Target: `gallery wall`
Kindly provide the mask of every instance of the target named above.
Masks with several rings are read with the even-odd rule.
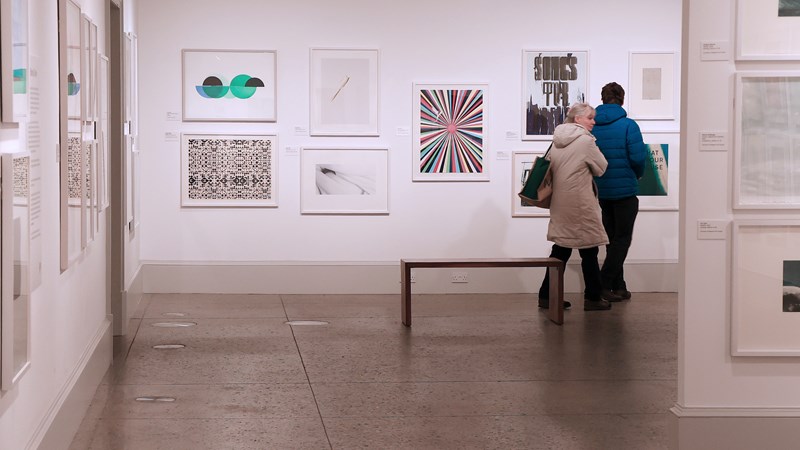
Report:
[[[797,75],[800,64],[800,50],[797,39],[798,15],[782,17],[778,14],[779,1],[745,0],[713,0],[700,3],[686,1],[684,104],[685,133],[684,176],[681,229],[683,280],[680,288],[678,398],[674,412],[677,418],[680,448],[794,448],[797,422],[800,415],[800,391],[795,387],[800,376],[800,338],[799,315],[782,307],[782,288],[786,283],[783,261],[798,260],[797,240],[798,202],[789,178],[779,178],[784,168],[797,174],[797,163],[784,158],[796,141],[796,127],[788,126],[798,107],[782,82],[798,83]],[[763,89],[757,98],[736,96],[736,76],[767,73],[778,77],[792,76]],[[754,139],[746,143],[736,138],[745,125],[759,125],[763,119],[768,126],[760,131],[776,138],[767,145]],[[764,194],[750,198],[750,205],[737,204],[737,193],[746,186],[736,179],[746,180],[752,185],[770,187]],[[765,50],[753,52],[763,60],[737,57],[737,45],[751,46],[766,43]],[[749,148],[756,156],[773,159],[770,165],[758,167],[740,157]],[[737,18],[736,5],[754,8]],[[741,170],[755,169],[748,178],[735,175]],[[747,34],[742,27],[747,25],[756,34]],[[738,224],[757,223],[737,230]],[[736,119],[739,110],[744,120]]]
[[[101,218],[100,227],[94,238],[65,271],[61,271],[59,253],[59,86],[58,21],[57,2],[46,0],[28,0],[30,77],[28,86],[32,104],[29,119],[21,126],[1,126],[0,131],[0,152],[13,152],[28,149],[32,155],[33,188],[40,194],[37,216],[32,217],[32,225],[40,227],[40,234],[31,238],[39,243],[30,249],[42,263],[31,267],[31,271],[40,278],[30,294],[29,339],[30,365],[12,389],[0,392],[0,449],[42,448],[66,448],[100,380],[111,360],[111,325],[106,302],[106,238],[105,213]],[[99,36],[105,36],[107,2],[99,0],[79,0],[80,9],[98,26]],[[133,1],[127,0],[125,8],[130,21],[133,16]],[[107,54],[106,40],[101,38],[99,42],[100,53]]]
[[[600,2],[577,0],[567,8],[557,2],[508,1],[498,5],[476,0],[457,2],[387,2],[380,5],[366,1],[296,3],[237,0],[224,6],[207,0],[143,1],[139,3],[140,132],[141,256],[151,278],[150,290],[197,289],[197,285],[179,287],[175,283],[203,279],[181,271],[202,265],[265,264],[268,272],[283,264],[364,264],[367,271],[379,265],[387,276],[382,291],[397,290],[396,263],[403,257],[490,257],[547,256],[551,245],[546,240],[547,217],[512,217],[512,152],[523,150],[545,151],[548,141],[522,141],[522,49],[588,51],[588,102],[599,105],[601,87],[612,80],[628,86],[630,51],[680,53],[680,1],[652,2],[625,0],[610,9]],[[489,181],[412,182],[412,88],[414,83],[487,83],[486,141]],[[266,134],[277,135],[277,208],[181,207],[181,133]],[[181,49],[277,50],[277,121],[271,123],[182,122]],[[309,51],[311,47],[379,49],[379,137],[309,137]],[[303,147],[359,147],[388,149],[388,211],[387,215],[301,215],[301,155]],[[677,181],[673,187],[674,207],[671,211],[641,211],[628,261],[641,268],[631,287],[642,290],[676,290],[676,277],[672,277],[678,258]],[[641,120],[641,127],[653,141],[669,140],[678,162],[678,116],[673,120]],[[509,287],[488,284],[485,289],[498,291]]]

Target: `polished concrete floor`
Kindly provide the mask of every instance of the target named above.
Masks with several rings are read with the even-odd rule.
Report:
[[[147,295],[131,323],[129,337],[115,341],[115,362],[98,391],[69,450],[239,449],[667,449],[671,441],[669,411],[677,396],[677,294],[634,293],[633,300],[616,304],[611,311],[583,312],[579,294],[566,295],[577,306],[566,312],[563,327],[549,322],[531,295],[414,295],[412,328],[400,323],[399,295]],[[195,322],[196,326],[173,328],[156,325],[167,322]],[[179,349],[155,349],[159,344],[183,344]],[[290,325],[286,321],[323,321]]]

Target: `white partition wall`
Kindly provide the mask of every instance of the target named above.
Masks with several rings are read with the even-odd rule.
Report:
[[[622,0],[611,7],[598,1],[576,0],[566,7],[560,2],[514,2],[501,7],[478,0],[433,2],[419,1],[382,3],[380,8],[365,2],[271,2],[235,0],[225,7],[243,14],[208,14],[220,6],[209,0],[142,1],[139,6],[140,125],[139,147],[141,166],[141,253],[147,292],[359,292],[399,292],[399,259],[403,257],[504,257],[547,256],[551,244],[546,241],[547,217],[512,217],[512,152],[545,150],[549,142],[525,138],[522,128],[527,100],[522,92],[524,71],[523,51],[541,50],[548,55],[581,54],[580,72],[591,104],[599,104],[601,87],[612,80],[628,86],[631,51],[680,53],[680,0],[649,2]],[[181,134],[276,135],[276,206],[237,208],[182,206]],[[314,162],[302,157],[304,148],[388,148],[388,214],[361,214],[346,200],[340,214],[304,214],[302,177]],[[232,121],[227,117],[185,122],[187,104],[195,111],[197,102],[229,105],[235,98],[201,99],[199,91],[213,98],[216,83],[194,65],[182,68],[183,50],[276,51],[277,110],[274,121]],[[421,145],[415,145],[415,114],[421,110],[413,86],[449,87],[435,92],[467,95],[478,90],[455,88],[481,85],[484,116],[474,139],[461,142],[480,159],[447,172],[415,174]],[[677,195],[673,206],[641,211],[627,271],[632,291],[675,291],[677,287]],[[469,284],[451,285],[449,275],[423,274],[416,287],[418,292],[521,292],[534,290],[541,272],[501,271],[471,271]],[[658,143],[666,139],[677,153],[678,113],[639,124]],[[568,292],[580,291],[577,263],[567,271]],[[271,72],[257,77],[266,85],[254,89],[270,91]],[[677,80],[678,58],[668,69],[676,71],[663,79]],[[579,97],[565,88],[559,91],[571,102]],[[361,125],[377,120],[377,133]],[[323,118],[324,111],[337,111],[337,118]],[[554,82],[545,80],[538,89],[551,89]],[[321,107],[341,99],[349,104]],[[620,39],[620,29],[636,40]],[[186,103],[181,95],[193,95],[193,104]],[[211,283],[206,273],[220,274]],[[663,95],[675,95],[672,84]]]
[[[794,119],[798,106],[790,80],[800,67],[796,41],[800,17],[782,15],[791,2],[756,0],[684,1],[684,9],[683,139],[681,220],[682,270],[679,316],[679,397],[674,409],[680,449],[710,449],[793,448],[797,445],[796,428],[800,420],[800,391],[796,387],[800,374],[800,335],[800,316],[781,293],[797,283],[793,274],[800,259],[793,236],[800,213],[794,206],[792,176],[798,169]],[[787,75],[776,82],[748,77],[763,73]],[[751,87],[737,88],[737,81],[744,78],[756,81]],[[776,40],[771,36],[788,32],[792,35]],[[758,193],[743,198],[737,192]]]

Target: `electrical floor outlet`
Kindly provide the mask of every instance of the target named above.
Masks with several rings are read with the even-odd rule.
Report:
[[[466,272],[452,272],[451,275],[451,282],[454,283],[467,283],[468,281],[468,277]]]

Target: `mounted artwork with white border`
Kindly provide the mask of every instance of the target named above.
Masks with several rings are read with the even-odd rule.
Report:
[[[0,69],[2,73],[0,80],[1,86],[0,90],[2,117],[2,122],[13,123],[23,121],[28,117],[29,104],[29,27],[28,0],[0,0],[0,22],[2,30],[0,37]]]
[[[551,140],[555,127],[564,122],[570,106],[575,103],[588,101],[588,51],[523,50],[522,91],[522,140]]]
[[[546,151],[513,151],[512,156],[511,199],[512,203],[512,217],[549,217],[549,209],[537,207],[526,203],[520,198],[518,194],[522,189],[537,156],[543,156]]]
[[[800,3],[796,0],[736,0],[736,54],[735,59],[740,61],[751,60],[773,61],[778,60],[800,60],[800,10]]]
[[[735,125],[733,193],[734,209],[800,209],[800,117],[800,71],[753,71],[736,73],[735,81]]]
[[[277,207],[277,136],[271,135],[182,134],[181,155],[182,173],[181,180],[181,205],[197,207]]]
[[[679,211],[679,189],[680,185],[679,178],[680,156],[680,134],[677,130],[673,132],[643,132],[642,135],[648,156],[646,163],[644,175],[639,179],[639,211]]]
[[[488,85],[480,83],[427,84],[415,83],[413,87],[413,111],[412,180],[417,181],[489,181],[487,139]]]
[[[731,351],[733,356],[800,356],[800,220],[743,220],[734,222],[731,279],[732,306],[731,311]]]
[[[183,121],[276,122],[276,90],[277,52],[270,50],[218,50],[184,49],[182,53],[183,79]]]
[[[379,110],[379,51],[375,49],[353,49],[311,48],[310,53],[310,136],[379,136],[378,114]]]
[[[303,148],[301,152],[300,171],[300,191],[301,214],[388,214],[388,148]]]
[[[640,120],[674,120],[676,116],[676,78],[675,74],[676,60],[675,52],[631,52],[629,66],[629,88],[625,100],[626,108],[630,118]]]

